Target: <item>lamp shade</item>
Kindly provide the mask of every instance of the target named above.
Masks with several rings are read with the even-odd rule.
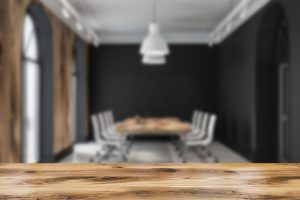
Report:
[[[153,56],[164,56],[169,54],[169,48],[166,41],[165,40],[160,33],[159,25],[158,24],[153,22],[149,26],[149,33],[143,41],[142,46],[141,44],[140,52],[142,55]]]
[[[150,65],[161,65],[166,64],[166,59],[164,55],[144,55],[142,61],[143,64]]]

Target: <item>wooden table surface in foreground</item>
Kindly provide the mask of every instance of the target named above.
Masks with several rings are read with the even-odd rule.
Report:
[[[171,200],[176,199],[284,199],[300,199],[300,165],[249,164],[152,164],[148,165],[144,164],[117,164],[113,165],[75,164],[37,164],[33,165],[17,164],[2,164],[0,167],[0,199],[14,199],[18,198],[27,199],[112,199],[122,199],[126,200],[143,199]]]

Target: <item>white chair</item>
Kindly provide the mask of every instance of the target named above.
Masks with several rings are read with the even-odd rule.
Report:
[[[90,162],[92,162],[103,153],[105,152],[105,151],[99,138],[98,137],[99,133],[100,135],[100,128],[98,124],[96,115],[92,115],[91,118],[92,127],[93,131],[94,141],[90,142],[82,143],[76,143],[74,146],[74,153],[73,162],[81,162],[82,159],[77,159],[87,157]]]
[[[105,119],[107,130],[108,131],[118,135],[119,135],[121,134],[117,133],[116,128],[117,127],[119,123],[115,123],[115,122],[112,111],[110,110],[103,113]]]
[[[128,154],[130,150],[133,145],[133,141],[128,140],[126,134],[121,134],[117,132],[116,127],[117,124],[114,124],[114,120],[113,116],[112,111],[105,111],[107,112],[101,113],[99,115],[99,119],[101,119],[103,124],[104,127],[105,125],[105,132],[104,132],[110,139],[115,140],[121,141],[126,147],[126,151]]]
[[[200,113],[198,110],[194,110],[193,113],[190,125],[192,127],[196,125],[198,117]]]
[[[183,162],[186,162],[187,160],[187,152],[189,148],[196,147],[200,147],[203,148],[199,150],[201,150],[200,153],[204,151],[206,153],[205,158],[206,159],[209,157],[211,157],[211,153],[209,152],[207,148],[213,141],[217,117],[216,115],[211,115],[210,114],[209,119],[207,126],[205,130],[204,137],[202,138],[194,138],[185,140],[183,144]]]
[[[175,144],[175,148],[178,152],[179,150],[179,155],[183,154],[182,153],[182,141],[186,140],[186,138],[200,134],[201,126],[201,124],[203,120],[204,115],[206,114],[201,111],[195,110],[194,110],[191,121],[192,122],[188,123],[192,130],[192,131],[183,135],[182,134],[178,135],[180,140],[174,143]]]
[[[111,127],[111,128],[115,128],[119,123],[115,122],[114,116],[112,110],[108,110],[106,113],[107,117],[108,120]]]
[[[198,116],[195,127],[192,130],[192,132],[185,134],[187,135],[181,138],[184,140],[191,140],[200,139],[204,137],[205,137],[206,132],[209,118],[209,115],[210,114],[201,112]]]
[[[103,113],[99,113],[98,115],[98,119],[100,123],[101,127],[101,130],[105,138],[105,139],[110,140],[126,141],[126,137],[116,132],[108,113],[106,112]]]
[[[114,136],[111,136],[121,140],[126,140],[127,138],[126,134],[120,134],[116,129],[116,128],[119,124],[120,123],[116,123],[114,119],[113,112],[110,110],[107,111],[103,113],[105,121],[106,131],[110,134]]]
[[[204,137],[206,132],[206,128],[209,115],[208,113],[198,112],[196,119],[197,120],[193,123],[196,124],[192,127],[192,131],[188,133],[181,135],[180,136],[180,142],[176,149],[179,151],[179,155],[182,156],[183,152],[183,148],[184,144],[187,140],[191,140],[200,139]]]
[[[74,150],[73,158],[72,162],[76,163],[89,162],[94,162],[94,160],[98,157],[99,157],[100,152],[104,151],[97,143],[93,142],[89,142],[85,143],[80,143],[74,144]]]
[[[197,115],[193,123],[194,124],[193,127],[197,129],[199,129],[199,126],[201,126],[201,123],[205,113],[201,111],[197,111]]]
[[[102,146],[105,147],[106,151],[105,154],[102,154],[97,157],[98,158],[103,159],[109,157],[110,154],[114,151],[119,151],[121,156],[122,156],[123,161],[125,161],[127,160],[124,149],[123,150],[124,146],[122,143],[122,142],[115,140],[108,140],[104,134],[105,127],[103,127],[103,124],[99,122],[98,116],[97,115],[93,115],[92,117],[92,121],[94,128],[95,126],[94,136],[97,143]]]

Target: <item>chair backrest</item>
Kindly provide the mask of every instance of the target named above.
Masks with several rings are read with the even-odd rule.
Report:
[[[198,113],[195,125],[194,125],[197,129],[201,129],[201,124],[203,120],[204,114],[202,111],[198,111]]]
[[[94,139],[98,144],[102,142],[101,135],[101,128],[100,128],[98,119],[97,115],[92,115],[91,118],[92,125],[93,129],[93,133]]]
[[[100,126],[101,131],[105,131],[106,129],[106,125],[104,115],[104,113],[98,113],[97,115]]]
[[[115,123],[114,114],[113,116],[113,111],[111,110],[108,111],[108,116],[111,124],[114,125]]]
[[[206,138],[209,144],[210,143],[212,142],[214,138],[214,134],[217,120],[217,116],[215,114],[211,114],[210,116],[208,125],[207,130],[207,138]]]
[[[199,127],[199,129],[206,132],[207,130],[208,122],[209,118],[209,114],[208,113],[204,113],[201,121]]]
[[[191,124],[194,125],[196,124],[198,116],[198,111],[196,110],[194,110],[192,115]]]
[[[107,128],[111,127],[113,124],[110,118],[110,116],[109,111],[107,111],[103,113],[104,118],[106,127]]]
[[[100,131],[101,136],[105,138],[109,138],[109,133],[108,135],[107,128],[108,128],[106,122],[105,123],[105,118],[104,113],[99,113],[97,117],[98,117],[99,125],[100,123],[100,127],[101,133]]]

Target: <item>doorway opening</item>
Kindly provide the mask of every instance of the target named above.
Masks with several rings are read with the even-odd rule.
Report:
[[[40,117],[41,109],[40,111],[41,99],[40,87],[41,73],[41,67],[39,61],[39,54],[38,41],[35,22],[30,14],[26,14],[24,21],[23,34],[22,62],[23,68],[23,106],[23,136],[24,140],[23,151],[23,162],[30,163],[34,163],[39,162],[40,158]]]
[[[283,154],[288,160],[289,154],[289,140],[289,105],[290,98],[289,85],[290,68],[289,61],[289,49],[288,24],[283,6],[279,4],[271,4],[266,10],[262,17],[262,21],[260,25],[258,36],[256,78],[256,112],[257,118],[256,155],[255,162],[270,162],[289,161],[282,159]]]
[[[72,104],[71,102],[72,108],[72,125],[73,123],[72,132],[72,142],[75,143],[77,142],[78,138],[77,122],[78,109],[77,108],[77,91],[78,79],[77,64],[76,60],[75,55],[73,55],[72,66],[72,76],[71,80],[72,82]]]
[[[72,137],[73,139],[73,143],[86,141],[87,131],[87,120],[86,122],[87,116],[87,79],[86,72],[85,53],[83,44],[80,39],[76,38],[74,44],[73,55],[72,72],[71,77],[72,84],[71,82],[72,88],[72,115],[73,133]]]
[[[22,158],[22,162],[30,163],[43,162],[54,162],[53,147],[53,79],[52,56],[52,36],[51,27],[49,23],[48,18],[40,4],[33,4],[28,7],[24,20],[22,38],[22,88]]]

